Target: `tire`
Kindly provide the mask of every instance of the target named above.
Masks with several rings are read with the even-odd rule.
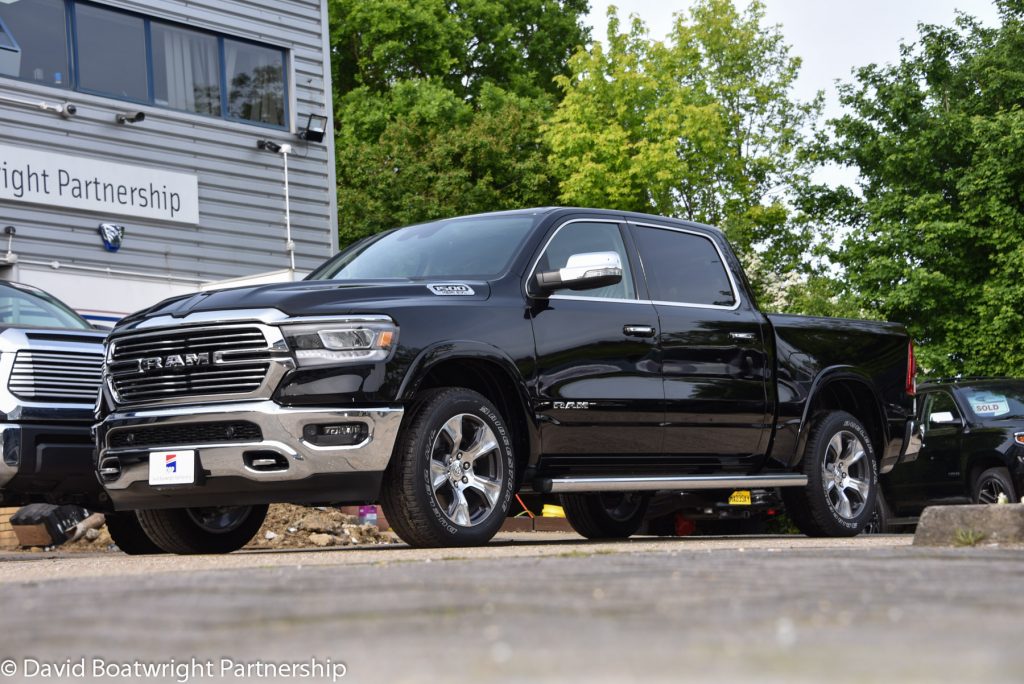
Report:
[[[561,503],[568,521],[576,532],[589,539],[625,539],[636,533],[642,525],[649,505],[650,497],[645,494],[633,492],[612,492],[608,493],[562,494]]]
[[[801,532],[810,537],[845,537],[858,535],[868,523],[875,511],[875,502],[879,488],[875,452],[867,432],[861,423],[849,413],[839,411],[820,415],[817,419],[808,440],[802,464],[803,473],[808,476],[808,485],[802,488],[785,488],[781,490],[787,513]]]
[[[888,504],[881,487],[879,487],[876,493],[875,503],[871,517],[862,531],[863,534],[890,534],[896,531],[889,522],[892,517],[892,511]]]
[[[972,501],[976,504],[989,504],[996,503],[999,493],[1005,494],[1010,503],[1019,502],[1013,482],[1008,470],[1003,467],[994,467],[981,472],[975,480],[972,486]]]
[[[105,517],[107,530],[112,540],[121,551],[129,555],[152,555],[166,552],[153,541],[142,527],[135,511],[122,511],[124,512],[107,513]]]
[[[268,505],[150,510],[136,512],[142,529],[157,546],[167,552],[181,555],[202,554],[225,554],[239,549],[246,545],[259,530],[267,514]]]
[[[384,477],[380,502],[391,527],[403,541],[414,547],[457,547],[486,544],[501,528],[513,500],[516,470],[510,430],[494,405],[480,394],[462,387],[427,390],[412,406]]]

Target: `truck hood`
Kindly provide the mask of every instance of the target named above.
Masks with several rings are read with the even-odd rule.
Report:
[[[233,288],[181,296],[167,300],[123,319],[118,329],[150,318],[168,316],[179,320],[192,314],[217,311],[275,309],[291,316],[325,316],[352,313],[383,313],[382,308],[399,305],[432,305],[441,300],[451,304],[461,301],[483,301],[490,296],[490,287],[486,281],[442,281],[375,280],[371,281],[305,281]]]

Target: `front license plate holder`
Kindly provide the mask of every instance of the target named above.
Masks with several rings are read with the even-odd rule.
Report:
[[[150,452],[149,459],[149,485],[168,485],[195,484],[195,474],[196,452],[192,450],[182,450],[180,451],[164,451]]]

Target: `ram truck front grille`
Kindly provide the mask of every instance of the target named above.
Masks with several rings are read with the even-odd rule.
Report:
[[[111,387],[117,401],[123,404],[174,401],[184,398],[252,395],[263,388],[273,361],[273,351],[262,329],[256,325],[193,329],[189,328],[130,334],[112,341],[108,367]]]

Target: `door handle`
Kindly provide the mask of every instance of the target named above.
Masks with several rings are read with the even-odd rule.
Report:
[[[755,333],[747,332],[731,332],[729,334],[730,338],[738,340],[753,340],[757,337]]]
[[[655,329],[653,326],[645,325],[625,325],[623,329],[624,334],[628,336],[647,338],[655,336]]]

